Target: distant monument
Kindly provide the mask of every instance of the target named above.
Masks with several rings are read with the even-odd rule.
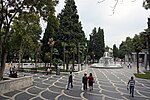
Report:
[[[108,69],[115,68],[121,68],[123,67],[119,64],[114,63],[113,58],[111,57],[109,52],[104,52],[104,53],[103,57],[100,58],[99,63],[95,63],[91,65],[91,67],[100,68],[104,68]]]

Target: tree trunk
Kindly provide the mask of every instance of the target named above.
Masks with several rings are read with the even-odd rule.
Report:
[[[73,61],[72,65],[73,69],[72,69],[74,72],[74,68],[75,56],[75,51],[73,49]]]
[[[1,58],[2,50],[1,39],[0,41],[0,68],[1,66]]]
[[[125,61],[125,57],[124,60],[124,65],[126,62]]]
[[[68,72],[69,66],[68,56],[68,52],[66,55],[66,69]]]
[[[96,62],[94,60],[94,55],[92,55],[92,63]]]
[[[4,79],[3,78],[3,74],[5,69],[6,57],[7,57],[6,46],[4,45],[2,45],[2,50],[1,61],[0,74],[0,80]]]
[[[52,61],[53,57],[52,58],[53,54],[53,45],[51,46],[50,57],[50,69],[52,65]]]
[[[36,50],[34,56],[35,68],[37,67],[37,52]]]
[[[148,57],[149,61],[148,59],[149,65],[149,72],[150,70],[150,35],[148,35],[148,50],[149,54],[148,52]],[[148,34],[150,34],[149,32]]]
[[[63,68],[65,71],[65,44],[63,47]]]
[[[20,68],[22,56],[21,52],[19,50],[19,63],[18,68]]]
[[[137,73],[139,73],[139,52],[136,52],[137,56]]]
[[[80,69],[80,43],[78,43],[78,72]]]
[[[45,66],[46,69],[46,62],[44,66]]]

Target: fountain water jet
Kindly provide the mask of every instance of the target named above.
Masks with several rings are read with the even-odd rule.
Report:
[[[122,68],[122,66],[121,65],[114,62],[112,57],[110,56],[109,52],[105,52],[103,56],[103,57],[100,58],[99,63],[95,63],[91,65],[91,67],[98,68],[111,69]]]

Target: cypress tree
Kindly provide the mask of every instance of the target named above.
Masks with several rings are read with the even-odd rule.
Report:
[[[85,34],[84,31],[82,30],[82,25],[81,25],[81,22],[79,21],[79,15],[77,14],[77,6],[75,5],[75,1],[74,0],[65,0],[65,5],[64,8],[58,16],[60,26],[59,26],[58,38],[63,44],[66,44],[66,46],[62,48],[65,48],[65,51],[64,52],[66,51],[66,64],[67,64],[67,69],[68,69],[68,64],[70,60],[69,59],[72,59],[73,60],[73,67],[74,67],[74,60],[76,55],[76,60],[79,58],[79,54],[80,52],[79,51],[80,48],[79,47],[79,45],[85,43],[86,38],[85,38]],[[63,50],[59,50],[59,51],[61,55],[64,55],[64,54],[61,54]],[[78,57],[77,54],[75,55],[75,53],[77,53],[75,50],[78,50]],[[78,60],[78,63],[79,63],[79,60]]]
[[[113,47],[113,53],[114,61],[116,61],[116,59],[118,56],[118,47],[117,49],[116,44],[114,44]]]
[[[65,6],[64,8],[58,16],[60,23],[59,39],[64,42],[66,42],[70,44],[73,43],[78,44],[80,41],[80,43],[84,41],[85,41],[85,35],[83,29],[82,31],[82,26],[80,21],[79,20],[79,15],[77,13],[77,6],[75,5],[75,1],[73,0],[65,0],[66,5]]]
[[[42,47],[42,59],[44,62],[48,62],[44,59],[45,57],[45,53],[50,52],[51,47],[48,45],[49,39],[53,38],[54,41],[57,41],[57,31],[59,27],[57,26],[59,25],[58,20],[54,14],[55,13],[51,13],[48,18],[48,20],[47,27],[46,27],[44,35],[42,41],[43,46]]]
[[[90,38],[88,51],[90,55],[90,57],[93,61],[92,62],[94,63],[94,57],[95,53],[94,55],[95,47],[94,49],[95,45],[95,38],[94,37],[96,33],[96,27],[94,27],[94,30],[93,28],[91,35],[90,33]]]
[[[99,26],[98,31],[95,37],[96,44],[95,42],[96,45],[95,48],[95,60],[96,58],[98,62],[101,56],[102,57],[104,53],[105,48],[104,39],[104,33],[103,28],[102,30]]]
[[[93,60],[93,63],[95,58],[98,62],[101,56],[102,57],[105,50],[104,35],[104,33],[103,28],[102,30],[99,26],[98,31],[97,33],[96,28],[94,28],[90,36],[90,43],[89,43],[90,45],[89,49],[90,55]]]

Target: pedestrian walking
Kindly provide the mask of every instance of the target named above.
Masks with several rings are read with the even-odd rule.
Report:
[[[71,88],[73,88],[73,77],[72,72],[70,72],[68,80],[67,91],[69,88],[71,83]]]
[[[86,72],[82,78],[83,88],[83,90],[87,90],[87,84],[88,78]]]
[[[94,79],[92,75],[92,73],[90,73],[90,75],[88,77],[89,91],[93,90],[93,87]]]
[[[133,97],[134,97],[134,93],[135,81],[133,75],[129,81],[128,80],[127,89],[129,86],[130,93],[132,96]]]
[[[132,62],[129,62],[127,66],[128,68],[132,68]]]
[[[130,68],[132,68],[132,62],[130,62]]]

